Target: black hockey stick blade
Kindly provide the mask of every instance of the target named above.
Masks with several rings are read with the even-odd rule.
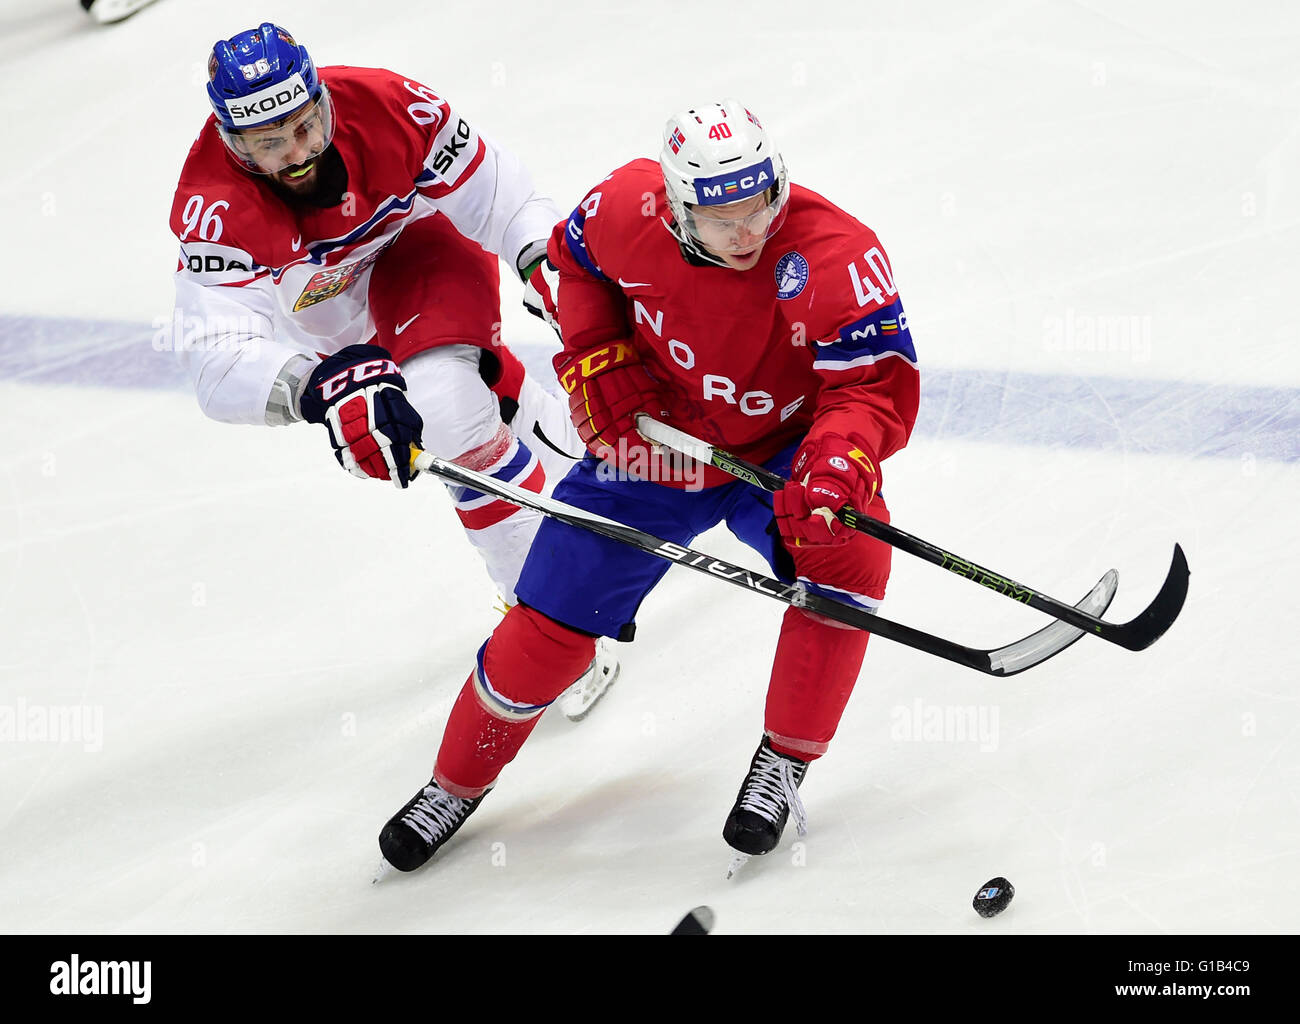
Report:
[[[707,906],[699,906],[687,913],[669,934],[674,935],[708,935],[714,925],[715,917],[713,910]]]
[[[1176,544],[1173,561],[1160,591],[1146,609],[1127,623],[1111,623],[1040,592],[951,553],[880,520],[847,507],[836,516],[848,528],[865,533],[889,545],[1059,619],[1126,649],[1138,651],[1150,646],[1169,629],[1182,609],[1188,587],[1189,570],[1181,546]],[[653,443],[663,445],[772,493],[782,489],[788,480],[762,466],[748,462],[673,427],[639,413],[636,428]]]
[[[1021,640],[992,650],[975,649],[893,621],[861,607],[810,590],[799,584],[788,584],[587,511],[455,465],[412,446],[412,468],[500,498],[518,506],[531,509],[572,526],[636,547],[647,553],[795,607],[804,608],[856,628],[991,675],[1011,675],[1037,665],[1074,643],[1084,631],[1058,621]],[[1099,614],[1108,606],[1117,586],[1117,574],[1112,570],[1079,602],[1078,609],[1088,614]]]
[[[1147,648],[1167,631],[1181,612],[1187,596],[1190,572],[1183,549],[1176,542],[1170,567],[1165,580],[1155,598],[1142,612],[1127,622],[1120,624],[1101,622],[1097,628],[1099,635],[1130,650],[1137,651]]]

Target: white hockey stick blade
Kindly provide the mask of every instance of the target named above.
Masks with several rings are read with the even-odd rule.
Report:
[[[1084,630],[1059,620],[1057,620],[1031,635],[990,652],[990,661],[993,668],[1002,674],[1009,675],[1048,658],[1070,646],[1084,635]],[[1118,584],[1118,571],[1111,568],[1098,582],[1089,594],[1073,607],[1092,615],[1099,616],[1106,611],[1114,597]]]

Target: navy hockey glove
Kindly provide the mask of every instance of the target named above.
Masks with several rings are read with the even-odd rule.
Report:
[[[421,445],[422,419],[406,398],[406,386],[402,374],[386,349],[373,345],[351,345],[324,359],[311,375],[299,404],[304,420],[327,425],[338,463],[355,476],[390,480],[402,489],[414,478],[410,465],[410,445]]]

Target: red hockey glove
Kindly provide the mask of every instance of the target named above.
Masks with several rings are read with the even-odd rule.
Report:
[[[326,425],[340,465],[356,476],[391,480],[400,488],[405,488],[413,477],[410,466],[410,444],[419,445],[423,424],[419,413],[408,403],[403,376],[387,350],[375,345],[351,345],[326,358],[313,372],[299,403],[305,420]]]
[[[847,542],[851,533],[834,515],[845,506],[864,512],[878,492],[880,483],[879,463],[873,452],[863,442],[850,440],[836,434],[827,434],[804,442],[794,458],[790,482],[772,497],[780,535],[788,545],[835,545]]]
[[[610,462],[626,463],[632,450],[649,448],[635,428],[634,417],[640,411],[657,418],[666,418],[658,383],[647,373],[630,343],[619,339],[577,354],[561,353],[554,357],[554,364],[560,383],[568,394],[571,418],[581,439],[591,452]]]

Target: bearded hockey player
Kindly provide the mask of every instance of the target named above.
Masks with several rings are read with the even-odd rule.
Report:
[[[732,99],[683,112],[667,122],[659,161],[633,160],[596,185],[551,237],[548,256],[558,269],[558,313],[564,348],[554,362],[588,457],[556,487],[556,498],[682,545],[720,522],[762,554],[778,576],[874,611],[884,597],[891,559],[888,546],[841,525],[833,513],[848,505],[887,521],[881,486],[881,462],[906,444],[917,412],[919,389],[914,348],[887,255],[873,231],[816,193],[789,183],[783,160],[759,119]],[[632,640],[638,607],[668,568],[665,560],[548,518],[519,578],[518,601],[481,649],[448,721],[430,782],[381,830],[380,847],[388,863],[407,871],[423,865],[475,810],[573,674],[590,660],[597,636]],[[792,606],[784,615],[768,686],[763,735],[722,831],[740,858],[774,850],[790,815],[805,828],[799,789],[809,765],[827,752],[862,666],[869,635]],[[634,429],[638,412],[665,421],[792,479],[783,490],[771,495],[708,466],[675,467]]]
[[[303,420],[323,426],[338,463],[352,474],[409,486],[411,444],[535,492],[547,492],[584,452],[561,399],[542,389],[500,339],[499,255],[525,280],[544,257],[549,234],[561,216],[552,201],[537,193],[521,161],[480,134],[443,97],[418,82],[386,70],[340,66],[317,68],[306,49],[281,27],[267,23],[215,44],[207,64],[212,111],[185,161],[172,207],[171,226],[180,243],[174,322],[187,324],[186,336],[175,340],[206,415],[230,423],[284,425]],[[506,602],[514,602],[518,573],[538,525],[539,515],[465,489],[452,489],[457,513]],[[586,675],[583,692],[593,699],[612,678],[614,663],[605,662]]]

